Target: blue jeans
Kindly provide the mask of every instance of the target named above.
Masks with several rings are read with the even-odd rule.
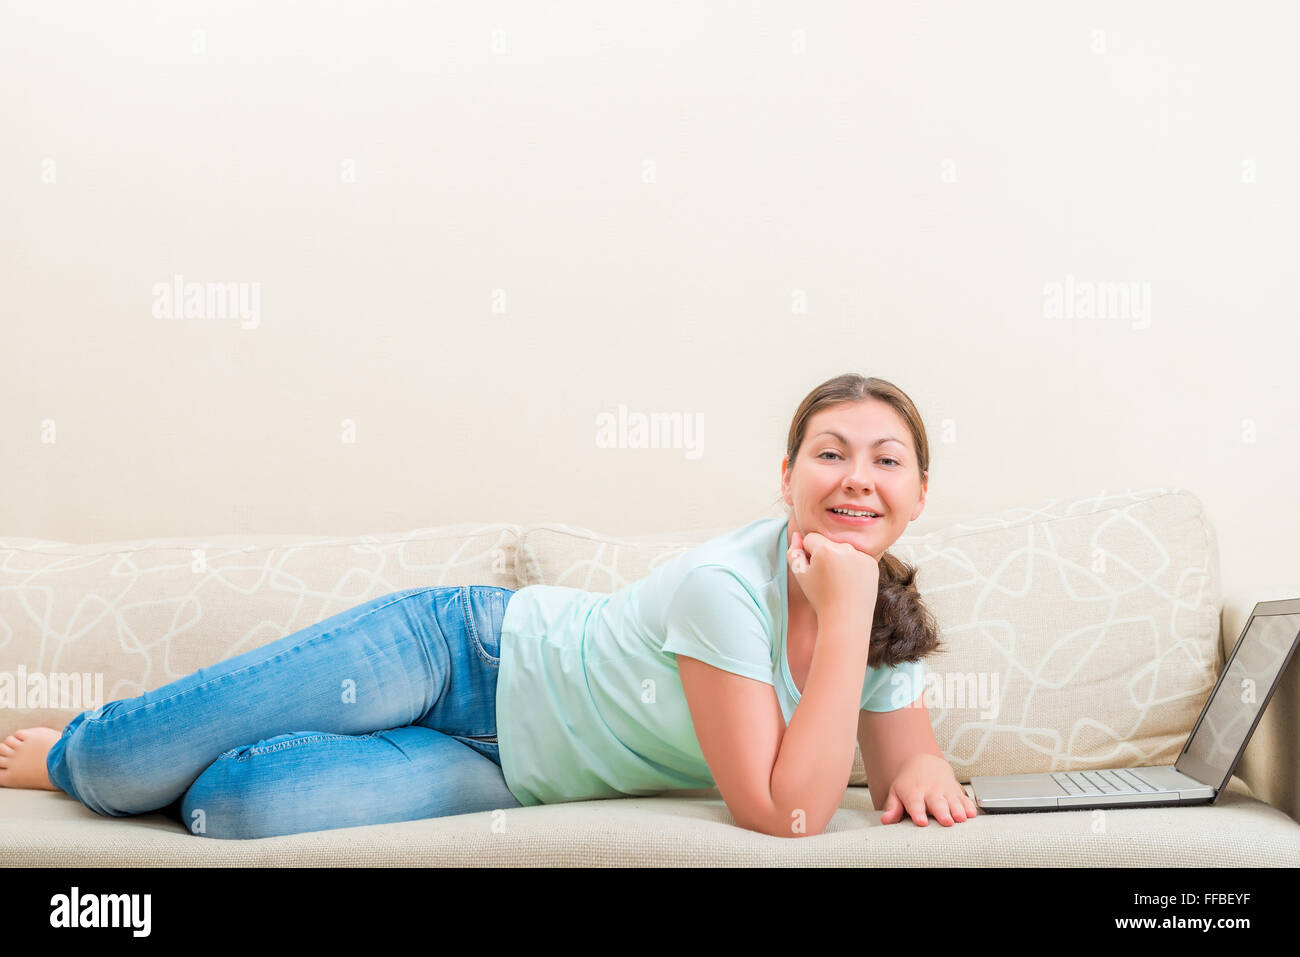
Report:
[[[196,836],[245,839],[521,807],[503,780],[498,749],[495,705],[502,619],[513,590],[492,586],[418,587],[378,597],[271,643],[207,667],[137,697],[118,700],[74,716],[47,755],[50,782],[100,815],[119,816],[161,811],[179,819]]]

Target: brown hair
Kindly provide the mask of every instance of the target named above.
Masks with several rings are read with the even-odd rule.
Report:
[[[914,583],[916,569],[886,551],[879,560],[880,575],[867,662],[873,668],[892,667],[903,662],[914,661],[942,650],[937,623],[922,599]],[[919,473],[923,482],[928,474],[930,452],[923,422],[912,401],[904,392],[886,380],[847,372],[818,385],[801,402],[793,418],[787,440],[788,467],[792,471],[811,416],[826,407],[846,402],[860,402],[873,398],[887,403],[897,411],[912,433]]]

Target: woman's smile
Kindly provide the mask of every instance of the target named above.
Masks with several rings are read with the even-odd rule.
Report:
[[[880,520],[879,516],[872,517],[866,516],[852,516],[838,513],[832,510],[828,509],[826,513],[838,522],[849,525],[860,526],[872,525]]]

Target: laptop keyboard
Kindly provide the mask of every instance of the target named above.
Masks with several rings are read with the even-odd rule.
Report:
[[[1111,770],[1052,773],[1052,777],[1071,795],[1157,792],[1161,789],[1152,786],[1131,771],[1124,769]]]

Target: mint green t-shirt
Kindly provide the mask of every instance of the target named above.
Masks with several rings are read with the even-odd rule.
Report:
[[[689,549],[613,595],[564,586],[532,585],[517,590],[507,605],[502,626],[496,703],[499,753],[506,785],[523,806],[716,786],[698,743],[674,656],[683,653],[724,670],[773,685],[787,726],[801,697],[790,674],[786,652],[788,519],[772,518],[755,521]],[[920,660],[891,668],[867,668],[861,698],[862,709],[887,712],[914,702],[924,688],[925,667]]]

